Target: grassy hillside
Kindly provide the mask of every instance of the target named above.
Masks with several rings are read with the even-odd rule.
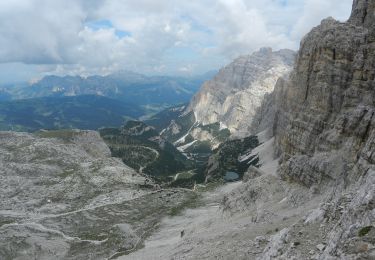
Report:
[[[218,148],[213,151],[213,153],[208,160],[207,168],[205,174],[208,180],[222,179],[226,172],[236,172],[241,178],[250,165],[258,166],[259,159],[254,157],[250,157],[243,161],[239,161],[239,156],[243,154],[247,153],[258,146],[259,142],[257,136],[251,136],[241,139],[229,140],[221,144]]]
[[[154,127],[159,132],[163,130],[168,127],[171,123],[172,120],[177,120],[181,117],[183,112],[187,105],[188,104],[181,104],[183,105],[179,105],[173,106],[162,111],[154,115],[150,118],[144,121],[147,124]]]
[[[193,166],[192,162],[190,161],[170,143],[164,140],[153,127],[148,126],[142,122],[134,121],[128,121],[126,125],[120,128],[107,128],[99,130],[101,135],[110,148],[113,156],[121,158],[124,162],[124,163],[137,170],[155,177],[160,180],[166,181],[179,172],[191,169]]]

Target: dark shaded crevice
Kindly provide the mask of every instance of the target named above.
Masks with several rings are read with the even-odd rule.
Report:
[[[308,74],[307,76],[306,89],[304,101],[306,102],[309,95],[310,84],[310,80],[312,71],[312,57],[309,62]]]
[[[366,129],[362,137],[361,143],[362,141],[362,143],[365,142],[368,137],[370,133],[371,123],[372,125],[372,120],[374,116],[375,112],[372,112],[372,114],[368,123],[366,127]]]
[[[367,16],[368,14],[367,10],[368,6],[368,1],[366,4],[366,8],[364,8],[364,11],[362,19],[362,24],[364,24]]]
[[[314,49],[310,57],[309,56],[308,67],[307,73],[308,72],[306,81],[306,90],[305,97],[304,101],[306,102],[308,97],[310,93],[311,82],[311,78],[313,74],[314,66],[315,61],[318,60],[319,56],[320,58],[323,50],[321,49],[323,48],[317,48],[319,49]]]
[[[308,76],[307,80],[306,89],[304,101],[306,102],[309,95],[310,81],[310,76]]]

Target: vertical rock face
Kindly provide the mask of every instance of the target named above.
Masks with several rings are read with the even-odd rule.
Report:
[[[272,92],[278,78],[289,73],[292,67],[294,60],[294,52],[290,50],[282,50],[274,52],[269,48],[264,48],[259,51],[247,56],[242,56],[224,68],[211,80],[205,83],[200,91],[196,95],[191,102],[188,110],[194,112],[198,122],[204,125],[212,124],[219,122],[227,126],[233,134],[248,133],[252,120],[256,113],[256,109],[261,105],[265,95]]]
[[[353,4],[353,9],[352,14],[349,21],[351,23],[359,26],[364,25],[370,29],[371,25],[375,24],[374,23],[375,15],[375,2],[370,0],[362,1],[364,0],[355,0]]]
[[[354,0],[352,15],[346,23],[341,23],[330,18],[322,21],[321,25],[313,29],[302,41],[294,69],[287,80],[282,79],[278,82],[274,96],[276,111],[276,120],[274,125],[275,141],[278,155],[281,155],[279,173],[284,179],[298,182],[308,187],[319,187],[328,191],[331,195],[322,205],[320,210],[324,213],[324,221],[333,228],[327,231],[327,242],[316,259],[371,259],[374,255],[374,234],[361,235],[362,231],[373,226],[375,219],[374,207],[375,203],[375,45],[375,0]]]
[[[277,87],[279,92],[276,100],[278,111],[276,117],[275,131],[279,152],[283,153],[282,164],[287,168],[286,172],[297,178],[302,169],[298,165],[302,161],[306,164],[306,157],[313,158],[321,157],[316,162],[304,165],[303,169],[310,169],[316,180],[327,177],[336,179],[344,169],[331,169],[328,163],[323,166],[317,162],[328,157],[344,168],[363,159],[367,164],[374,164],[375,155],[374,151],[375,101],[375,30],[374,1],[355,1],[352,15],[347,23],[340,23],[330,18],[323,21],[321,25],[315,28],[303,39],[294,70],[291,74],[290,79],[286,81],[281,80]]]

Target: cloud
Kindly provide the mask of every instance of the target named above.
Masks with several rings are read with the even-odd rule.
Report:
[[[75,74],[87,75],[96,73],[103,74],[123,69],[152,74],[196,73],[218,68],[237,56],[250,53],[264,46],[270,46],[275,49],[286,48],[297,48],[302,37],[306,33],[322,19],[330,15],[343,21],[349,16],[352,0],[202,0],[198,1],[150,0],[15,0],[0,2],[0,64],[30,64],[31,71],[42,71],[46,73]]]
[[[85,18],[85,14],[74,1],[43,1],[39,0],[27,1],[16,0],[3,2],[0,7],[0,45],[0,62],[21,62],[29,64],[70,63],[76,62],[72,52],[79,43],[78,34],[81,28],[81,21]]]
[[[312,27],[318,25],[319,21],[330,16],[334,17],[339,20],[344,21],[348,18],[352,5],[352,1],[334,0],[326,1],[328,0],[306,0],[304,3],[302,16],[298,17],[296,24],[292,28],[291,35],[291,39],[295,41],[299,41]]]

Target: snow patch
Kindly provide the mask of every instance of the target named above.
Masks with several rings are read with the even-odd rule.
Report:
[[[179,139],[173,143],[176,147],[177,146],[181,144],[185,143],[185,141],[186,137],[190,134],[191,130],[196,126],[196,123],[194,123],[189,129],[186,134]]]
[[[185,140],[188,135],[189,135],[190,129],[187,133],[175,142],[174,143],[175,146],[177,146],[181,144],[185,143]]]
[[[162,130],[162,131],[158,134],[162,136],[167,130],[169,128],[166,128]]]
[[[220,130],[228,129],[228,126],[226,125],[222,122],[220,122],[220,126],[219,130],[222,131]]]
[[[199,140],[196,140],[192,141],[192,142],[185,145],[181,146],[177,148],[180,152],[183,152],[188,148],[198,141]]]
[[[259,157],[259,163],[261,166],[259,169],[264,172],[268,174],[272,174],[275,175],[277,171],[278,165],[278,159],[274,159],[274,138],[271,138],[252,150],[245,154],[239,157],[238,160],[241,162],[248,160],[252,157],[255,157],[248,163],[250,164]],[[257,135],[259,139],[260,140],[264,141],[266,137],[266,133],[265,131]]]

